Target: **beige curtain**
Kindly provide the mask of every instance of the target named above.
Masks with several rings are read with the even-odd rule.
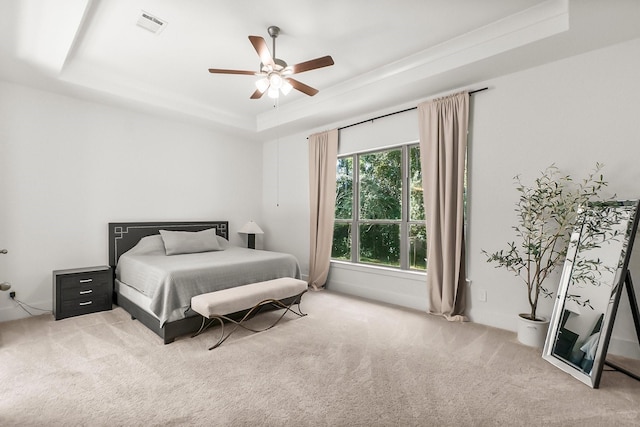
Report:
[[[309,139],[310,228],[310,244],[309,275],[308,282],[312,289],[319,290],[325,285],[329,271],[332,246],[333,231],[335,210],[336,182],[336,169],[338,142],[338,129],[311,135]]]
[[[465,281],[464,202],[463,198],[469,107],[469,96],[468,91],[423,103],[418,106],[419,117],[420,147],[424,203],[427,232],[427,286],[429,293],[429,312],[454,321],[465,321]]]

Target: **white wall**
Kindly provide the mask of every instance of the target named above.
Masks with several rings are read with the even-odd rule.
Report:
[[[290,253],[296,255],[305,278],[308,273],[309,238],[308,154],[306,142],[306,135],[295,135],[265,143],[263,147],[263,159],[262,212],[264,224],[260,226],[265,233],[263,236],[265,249]]]
[[[261,189],[254,184],[262,177],[262,145],[215,133],[204,128],[78,100],[7,83],[0,82],[0,248],[8,248],[9,254],[0,256],[0,281],[10,281],[18,299],[32,305],[50,310],[52,303],[52,270],[107,264],[107,223],[117,221],[189,220],[229,220],[231,241],[242,244],[237,231],[251,217],[260,223]],[[9,298],[6,291],[0,294],[0,321],[27,316]]]
[[[509,327],[512,313],[527,309],[522,297],[523,292],[515,277],[484,262],[480,249],[501,249],[511,237],[510,225],[514,222],[513,206],[517,197],[511,178],[519,173],[531,181],[545,166],[553,163],[575,176],[585,176],[597,161],[605,164],[604,174],[609,183],[609,193],[616,193],[619,199],[640,198],[640,171],[637,160],[640,156],[640,106],[635,95],[640,93],[640,81],[637,77],[640,66],[640,40],[635,40],[487,82],[491,89],[477,99],[473,119],[473,142],[471,146],[470,205],[470,227],[469,252],[472,259],[468,273],[473,282],[471,289],[472,305],[470,315],[477,321],[499,327]],[[625,295],[617,319],[612,350],[627,348],[640,357]],[[640,275],[640,250],[636,250],[631,266],[632,274]],[[479,290],[487,290],[489,301],[480,304],[477,297]],[[542,314],[550,314],[553,301],[548,299],[542,307]]]
[[[640,39],[628,42],[474,85],[491,88],[472,97],[472,119],[469,146],[469,208],[468,273],[471,283],[469,289],[468,314],[472,321],[516,331],[516,314],[527,311],[526,290],[516,277],[487,263],[482,251],[500,249],[513,238],[511,227],[516,219],[513,209],[517,197],[512,178],[520,173],[525,181],[530,180],[552,162],[574,176],[584,176],[598,162],[605,163],[604,175],[609,182],[609,190],[621,199],[640,197],[640,104],[636,96],[640,93]],[[265,144],[264,170],[265,174],[264,214],[274,238],[273,249],[290,250],[301,259],[304,270],[308,271],[308,187],[306,134],[293,136]],[[388,274],[333,264],[327,288],[417,308],[427,307],[426,294],[420,278],[414,275]],[[410,141],[412,128],[417,133],[417,128],[396,116],[342,131],[343,141],[352,132],[361,132],[363,139],[375,140],[381,136]],[[613,352],[640,357],[627,301],[623,295],[611,346]],[[278,172],[281,201],[286,191],[286,209],[273,209],[273,195],[267,183]],[[640,277],[640,250],[636,249],[631,266],[632,273]],[[541,304],[540,313],[549,317],[554,300],[548,299]],[[279,168],[275,162],[276,144],[280,147]],[[326,129],[357,121],[360,117],[330,126]],[[481,302],[478,295],[487,292],[487,302]],[[635,293],[640,294],[639,278]],[[424,93],[425,99],[434,95]]]

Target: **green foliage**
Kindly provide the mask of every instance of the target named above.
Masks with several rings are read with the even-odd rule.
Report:
[[[402,219],[402,187],[401,164],[401,149],[391,150],[361,155],[359,165],[360,193],[360,218],[373,220],[390,219]]]
[[[335,219],[351,219],[353,210],[353,157],[338,158],[336,172],[336,196]],[[332,247],[332,258],[336,259],[351,260],[351,228],[350,224],[337,221],[334,226],[333,242]]]
[[[400,263],[400,226],[397,224],[372,224],[368,223],[360,225],[360,260],[365,262],[399,267]]]
[[[399,224],[403,217],[403,209],[402,148],[393,149],[339,158],[336,170],[336,201],[334,235],[332,251],[332,258],[350,260],[352,245],[352,222],[356,213],[359,220],[359,259],[363,262],[400,267],[401,240]],[[410,225],[410,268],[424,269],[426,253],[426,232],[423,224],[424,214],[419,146],[415,145],[409,148],[409,202],[408,211],[410,220],[422,223]],[[358,206],[354,206],[354,180],[357,174],[359,181]],[[354,165],[354,158],[359,158],[358,164]]]
[[[420,151],[418,145],[410,148],[410,168],[409,172],[410,180],[410,209],[409,218],[413,221],[421,221],[425,220],[423,197],[422,177],[420,155]],[[424,236],[426,240],[426,233]]]
[[[360,219],[365,220],[397,220],[402,218],[402,200],[401,149],[384,151],[361,155],[359,165],[360,193]],[[360,223],[360,250],[359,257],[361,261],[394,266],[399,266],[400,254],[400,230],[398,224]]]
[[[546,168],[531,186],[525,186],[518,175],[514,178],[519,197],[515,209],[518,224],[513,227],[517,239],[507,244],[507,248],[491,253],[484,251],[488,262],[497,263],[496,268],[502,267],[518,276],[526,284],[528,301],[530,306],[530,319],[536,319],[536,312],[540,294],[550,297],[553,293],[544,285],[545,280],[566,257],[571,232],[576,224],[578,210],[598,198],[603,188],[607,186],[600,171],[604,165],[597,163],[593,171],[583,180],[576,182],[570,176],[561,174],[555,164]]]
[[[351,224],[345,223],[340,223],[336,222],[334,226],[333,240],[331,257],[335,259],[347,260],[347,261],[351,259]]]
[[[336,173],[336,197],[335,218],[340,219],[352,219],[353,189],[353,157],[338,158]]]
[[[622,206],[617,203],[592,203],[580,212],[575,229],[576,235],[570,240],[568,253],[573,254],[573,259],[568,258],[572,263],[572,267],[569,292],[579,288],[584,285],[599,286],[603,284],[603,272],[608,273],[612,278],[625,258],[620,256],[619,265],[607,265],[597,256],[602,251],[591,252],[592,250],[601,248],[606,244],[624,239],[626,232],[617,226],[630,218],[632,208]],[[569,293],[567,299],[572,300],[581,306],[593,308],[588,300],[583,300],[581,295]],[[626,240],[623,240],[623,245],[626,245]]]
[[[426,227],[424,223],[420,224],[411,224],[409,238],[410,242],[409,263],[411,269],[426,270],[426,264],[427,250],[426,246],[427,242],[426,235]]]

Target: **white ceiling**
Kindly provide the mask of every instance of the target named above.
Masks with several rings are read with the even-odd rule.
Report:
[[[313,128],[366,115],[463,87],[474,88],[473,83],[640,36],[640,0],[261,0],[1,0],[0,5],[0,79],[87,99],[193,120],[257,140]],[[279,100],[278,109],[267,96],[259,100],[248,99],[255,89],[253,76],[209,74],[207,68],[257,70],[260,61],[247,36],[260,35],[272,46],[266,28],[274,24],[282,29],[277,41],[277,56],[292,64],[331,54],[336,65],[297,75],[297,79],[320,90],[314,98],[295,91]],[[135,25],[142,10],[169,23],[161,33],[154,34]]]

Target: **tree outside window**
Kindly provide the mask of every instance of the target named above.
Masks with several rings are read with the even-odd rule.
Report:
[[[426,270],[426,256],[427,242],[424,207],[423,196],[422,177],[419,146],[414,145],[409,147],[409,184],[410,188],[409,207],[409,265],[411,269]]]
[[[338,158],[336,170],[336,196],[335,219],[332,254],[332,258],[343,260],[351,261],[351,233],[353,210],[353,157]]]
[[[419,146],[415,144],[391,149],[357,154],[341,157],[337,160],[336,177],[337,184],[335,222],[332,258],[360,263],[407,269],[426,270],[426,238],[422,192]]]

